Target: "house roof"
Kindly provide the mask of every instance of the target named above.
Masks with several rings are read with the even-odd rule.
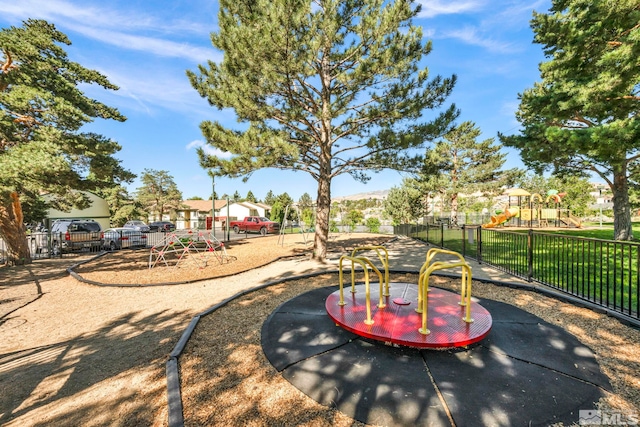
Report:
[[[212,207],[212,200],[185,200],[181,203],[189,208],[189,210],[196,210],[200,212],[210,212]],[[226,206],[226,200],[215,200],[215,210],[219,210]]]
[[[254,208],[258,207],[266,210],[270,210],[271,206],[262,203],[246,201],[242,201],[244,202],[238,202],[237,204],[247,207]]]

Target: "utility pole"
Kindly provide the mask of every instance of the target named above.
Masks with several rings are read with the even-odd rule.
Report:
[[[212,231],[214,238],[215,236],[215,176],[211,173],[212,179]]]

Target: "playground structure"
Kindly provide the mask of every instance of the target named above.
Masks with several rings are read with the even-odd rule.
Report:
[[[194,230],[181,230],[166,234],[162,242],[151,247],[149,258],[149,270],[161,263],[167,267],[177,267],[182,264],[190,263],[197,268],[203,268],[207,266],[210,255],[214,256],[220,264],[229,261],[224,243],[219,241],[214,235],[212,231]]]
[[[532,194],[523,189],[513,189],[507,193],[509,200],[501,209],[497,210],[495,215],[491,216],[491,221],[482,225],[483,228],[493,228],[505,224],[510,221],[510,225],[519,227],[524,226],[529,228],[536,227],[547,227],[551,226],[560,227],[582,227],[581,219],[571,214],[571,210],[559,208],[566,193],[559,193],[555,190],[551,190],[547,193],[547,197],[543,199],[541,195],[536,193]],[[517,197],[517,204],[511,204],[511,197]]]
[[[389,259],[387,250],[381,246],[367,246],[354,249],[351,254],[342,256],[339,262],[339,290],[328,296],[325,305],[329,316],[340,326],[359,335],[391,344],[422,348],[445,348],[466,346],[479,341],[488,334],[492,323],[490,313],[471,299],[471,268],[459,253],[435,248],[428,250],[417,284],[389,283]],[[429,287],[429,279],[436,270],[462,268],[460,295],[441,289]],[[343,268],[351,265],[351,298],[345,298]],[[379,262],[380,268],[368,258],[358,253],[363,251],[375,251]],[[356,266],[361,267],[364,278],[364,285],[355,285]],[[372,289],[370,281],[370,269],[378,278],[378,286]],[[437,255],[454,256],[457,260],[441,261],[436,259]],[[377,305],[372,309],[371,300],[377,301]],[[432,320],[427,316],[433,312]]]

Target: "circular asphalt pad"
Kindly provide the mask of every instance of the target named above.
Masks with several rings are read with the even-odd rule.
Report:
[[[493,326],[484,340],[466,349],[444,350],[430,350],[388,346],[356,335],[335,325],[325,310],[325,299],[336,290],[336,286],[314,290],[296,297],[279,306],[264,323],[261,338],[263,350],[270,363],[293,385],[320,404],[333,407],[356,420],[370,424],[390,426],[547,426],[554,423],[578,424],[580,410],[593,410],[597,401],[611,388],[607,377],[602,374],[591,350],[565,331],[511,305],[486,299],[476,299],[493,317]]]

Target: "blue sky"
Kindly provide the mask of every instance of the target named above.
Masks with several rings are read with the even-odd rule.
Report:
[[[204,144],[199,125],[202,120],[216,120],[234,127],[233,115],[213,108],[192,89],[184,73],[209,60],[221,61],[222,53],[214,49],[210,42],[210,33],[217,30],[217,1],[195,0],[156,1],[122,0],[22,0],[0,3],[0,27],[18,26],[28,18],[46,19],[67,35],[74,44],[66,49],[71,59],[108,76],[121,90],[114,92],[88,86],[83,89],[88,95],[117,108],[129,119],[125,123],[100,121],[88,125],[88,130],[98,132],[119,142],[123,148],[117,155],[124,167],[139,175],[146,168],[169,171],[185,197],[198,196],[208,198],[211,193],[211,179],[199,165],[195,148]],[[533,10],[547,12],[551,1],[493,0],[420,0],[424,8],[414,24],[422,26],[424,37],[433,40],[433,52],[423,60],[432,75],[458,75],[458,82],[450,99],[461,111],[460,121],[473,121],[482,131],[482,139],[496,137],[498,131],[509,134],[519,131],[514,114],[518,105],[517,95],[539,79],[538,65],[543,59],[541,47],[532,43],[533,35],[529,25]],[[316,198],[316,182],[306,174],[269,169],[255,172],[245,184],[239,179],[216,178],[216,192],[220,195],[237,191],[243,196],[250,190],[261,200],[270,189],[277,195],[286,191],[295,201],[305,192]],[[336,197],[400,186],[403,175],[393,170],[374,174],[367,184],[358,183],[348,176],[336,178],[332,184],[332,195]],[[517,151],[502,149],[508,154],[506,167],[523,167]],[[129,188],[133,192],[141,184],[136,180]]]

